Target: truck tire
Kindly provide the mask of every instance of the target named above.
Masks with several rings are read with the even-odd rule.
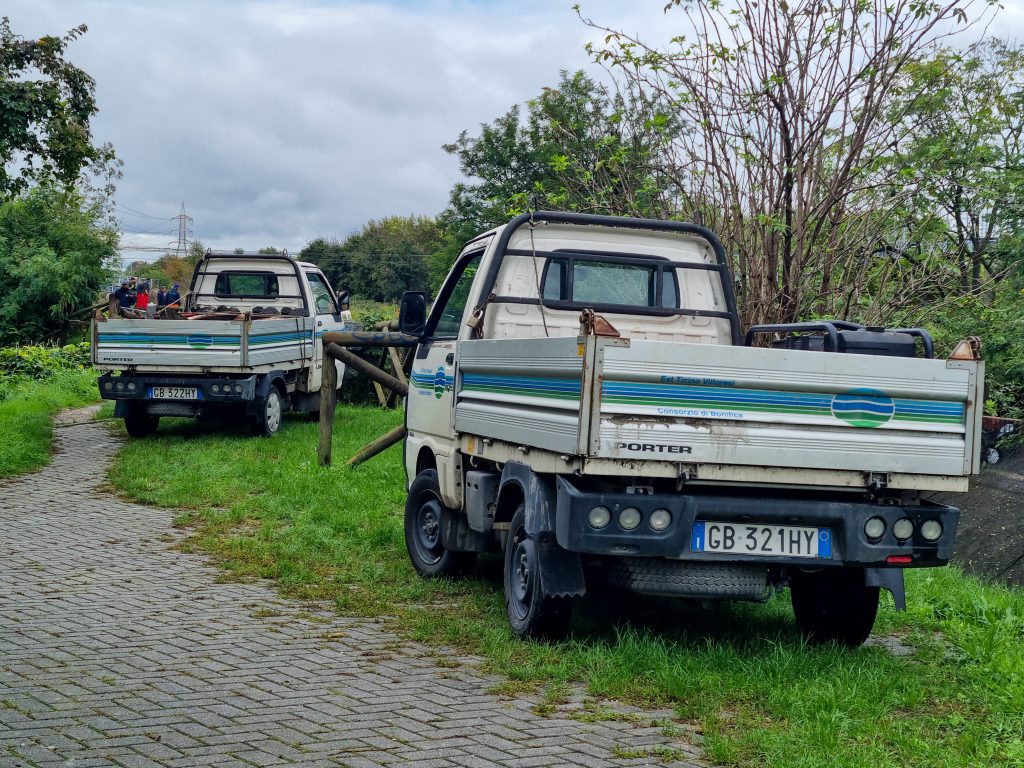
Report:
[[[254,430],[257,435],[271,437],[279,431],[285,410],[285,401],[280,390],[277,386],[271,385],[265,399],[260,402],[259,411],[254,423]]]
[[[410,486],[405,507],[404,524],[405,541],[410,559],[415,570],[422,576],[429,578],[462,576],[469,571],[475,562],[476,552],[458,552],[445,549],[441,534],[442,515],[451,513],[442,502],[436,469],[428,469],[418,474]]]
[[[149,436],[157,430],[159,422],[159,416],[149,415],[142,406],[133,402],[129,407],[124,419],[125,428],[129,436],[136,438],[143,438]]]
[[[511,521],[504,557],[504,591],[507,615],[512,630],[518,637],[555,640],[563,638],[567,634],[572,614],[572,598],[544,596],[541,586],[541,567],[536,544],[527,534],[525,524],[525,505],[521,503]]]
[[[651,557],[622,557],[607,557],[604,568],[609,586],[643,594],[712,599],[739,599],[758,600],[769,596],[767,568],[756,564],[735,563],[691,562]]]
[[[857,568],[835,568],[812,572],[795,571],[790,576],[791,599],[797,626],[813,644],[833,642],[850,647],[857,647],[867,639],[875,622],[879,599],[879,587],[864,585],[864,570]]]

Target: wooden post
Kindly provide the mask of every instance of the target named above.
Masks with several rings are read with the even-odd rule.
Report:
[[[399,358],[399,356],[395,347],[388,347],[387,351],[397,378],[405,384],[408,384],[408,380],[403,369],[403,363]]]
[[[374,389],[380,406],[384,408],[388,407],[388,400],[390,392],[386,393],[381,385],[377,380],[373,380],[372,383]],[[381,348],[376,363],[376,367],[382,371],[386,371],[386,348]]]
[[[347,462],[347,466],[354,467],[375,456],[404,438],[406,434],[406,426],[400,425],[363,448]]]
[[[350,351],[333,343],[328,343],[325,347],[325,354],[334,357],[361,372],[384,387],[398,392],[402,395],[408,394],[408,385],[354,354]]]
[[[320,391],[320,406],[319,429],[318,456],[320,466],[331,466],[331,459],[332,437],[338,385],[335,358],[328,353],[326,347],[322,356],[322,379]]]

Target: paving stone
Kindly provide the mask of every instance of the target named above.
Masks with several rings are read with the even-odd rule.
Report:
[[[171,525],[175,512],[130,503],[103,492],[107,469],[120,443],[102,423],[84,423],[82,413],[62,414],[54,462],[41,472],[0,483],[0,701],[0,765],[149,768],[191,768],[246,765],[371,768],[400,765],[410,768],[543,768],[547,766],[633,766],[657,761],[615,759],[613,749],[662,744],[684,748],[655,729],[636,729],[630,722],[604,721],[599,726],[533,713],[537,698],[504,699],[486,692],[501,681],[476,670],[479,660],[401,640],[373,621],[335,616],[329,606],[282,599],[268,582],[218,584],[219,572],[202,557],[174,549],[184,534]],[[701,766],[699,749],[686,747],[692,762],[673,764],[680,768]],[[436,666],[437,656],[464,664],[456,669]],[[672,712],[643,714],[670,718]]]

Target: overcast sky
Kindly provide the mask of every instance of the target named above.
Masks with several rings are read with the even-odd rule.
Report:
[[[199,0],[6,0],[4,10],[15,32],[27,37],[62,33],[83,21],[89,33],[69,48],[68,57],[95,77],[100,111],[93,124],[95,139],[112,143],[126,167],[117,195],[125,242],[163,246],[177,237],[173,218],[184,204],[194,238],[213,248],[278,246],[295,252],[315,236],[345,237],[370,219],[396,214],[437,214],[446,204],[449,189],[459,177],[457,163],[440,148],[465,129],[473,130],[556,82],[561,69],[590,68],[583,44],[596,35],[578,20],[570,0],[395,0],[391,2]],[[668,33],[679,14],[663,14],[666,0],[581,0],[584,13],[599,22],[650,38]],[[1007,0],[994,31],[1003,36],[1023,37],[1022,0]]]

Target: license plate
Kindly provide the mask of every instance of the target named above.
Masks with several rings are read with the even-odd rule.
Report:
[[[198,399],[198,389],[194,387],[155,386],[148,389],[148,397],[154,399],[162,399],[191,400]]]
[[[694,521],[691,539],[691,550],[695,552],[706,552],[773,557],[831,558],[831,531],[827,528],[787,526],[705,521]]]

